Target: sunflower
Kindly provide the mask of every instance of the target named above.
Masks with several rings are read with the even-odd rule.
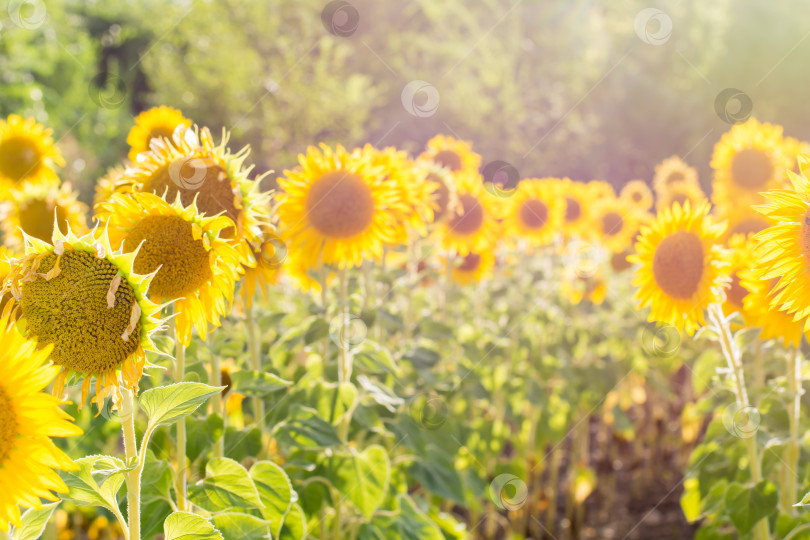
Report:
[[[457,208],[458,204],[455,182],[452,174],[446,169],[429,160],[419,159],[416,162],[416,166],[419,171],[425,175],[425,183],[431,185],[433,213],[432,223],[442,222],[450,217]]]
[[[601,180],[592,180],[585,184],[589,196],[592,202],[597,202],[606,199],[612,199],[616,197],[616,193],[614,187],[608,182]]]
[[[725,301],[723,305],[723,310],[726,315],[730,315],[739,312],[748,323],[744,301],[749,292],[741,283],[741,275],[750,270],[754,263],[754,252],[756,245],[756,241],[741,234],[736,234],[729,239],[730,259],[730,283],[725,292]]]
[[[504,202],[503,222],[505,235],[511,240],[525,240],[532,248],[551,244],[555,237],[561,230],[565,212],[565,203],[561,200],[557,180],[550,178],[542,179],[524,179],[519,182],[515,190]]]
[[[645,212],[651,209],[653,205],[653,194],[647,183],[642,180],[632,180],[623,186],[619,197],[638,209]]]
[[[174,201],[179,193],[183,207],[195,203],[199,213],[211,217],[221,214],[231,220],[233,226],[222,232],[222,236],[232,241],[239,251],[242,263],[246,265],[254,264],[249,244],[259,242],[258,232],[261,224],[268,220],[269,196],[258,191],[261,178],[254,180],[248,179],[253,166],[244,167],[244,162],[250,152],[248,146],[233,155],[226,146],[230,135],[224,130],[220,144],[215,144],[208,128],[189,127],[179,125],[170,139],[161,138],[150,141],[150,151],[141,154],[137,164],[116,179],[116,184],[108,188],[109,193],[130,191],[154,193],[168,201]]]
[[[706,196],[697,184],[686,182],[677,182],[669,184],[664,190],[658,192],[658,198],[656,204],[656,208],[659,212],[664,209],[671,208],[674,203],[684,206],[688,201],[691,207],[695,208],[706,200]]]
[[[87,206],[77,200],[78,195],[68,183],[57,187],[40,184],[31,184],[26,182],[16,189],[12,189],[9,200],[3,204],[3,213],[2,227],[6,244],[18,251],[23,249],[23,233],[43,241],[48,241],[52,238],[55,224],[57,222],[62,233],[66,235],[68,227],[78,234],[84,234],[88,230],[86,222]]]
[[[232,222],[225,216],[208,217],[200,214],[194,202],[187,206],[182,205],[180,193],[172,204],[151,193],[115,194],[99,208],[99,217],[107,222],[112,246],[120,246],[125,253],[136,253],[133,270],[141,274],[154,274],[149,290],[149,296],[158,301],[174,301],[175,319],[178,339],[183,346],[189,345],[193,326],[204,340],[210,324],[219,327],[220,317],[228,313],[239,269],[239,255],[234,246],[222,237],[222,232],[232,227]]]
[[[16,115],[10,115],[5,122],[0,118],[0,187],[7,189],[20,182],[43,183],[53,184],[59,181],[54,168],[58,166],[62,167],[66,164],[51,136],[52,130],[47,129],[32,118],[25,119]]]
[[[792,158],[785,153],[784,141],[781,127],[765,123],[762,124],[752,118],[744,123],[734,125],[729,131],[724,134],[714,148],[711,165],[714,171],[714,177],[712,185],[712,201],[721,210],[764,202],[759,192],[786,187],[784,171],[791,167]]]
[[[799,172],[798,161],[798,157],[802,154],[810,154],[810,143],[791,137],[785,137],[783,143],[783,150],[791,162],[790,169],[797,173]]]
[[[124,166],[117,165],[108,169],[104,175],[96,182],[94,198],[94,207],[104,202],[108,199],[115,193],[131,191],[131,182],[127,179],[128,171]]]
[[[74,425],[70,416],[60,408],[61,400],[42,392],[60,370],[55,366],[45,365],[52,346],[38,348],[36,342],[25,339],[6,316],[0,319],[0,349],[3,360],[0,364],[0,431],[0,483],[3,487],[0,499],[0,530],[8,530],[10,524],[20,525],[20,507],[41,508],[41,498],[53,501],[59,500],[52,492],[67,492],[68,488],[54,469],[69,470],[76,468],[71,459],[55,446],[50,437],[65,437],[82,435],[82,431]]]
[[[762,243],[756,253],[758,262],[754,269],[756,278],[762,281],[778,280],[772,287],[770,307],[782,310],[792,315],[794,320],[806,320],[810,314],[810,241],[810,183],[803,172],[800,176],[788,170],[787,174],[793,186],[793,190],[773,190],[764,194],[769,203],[755,207],[768,218],[773,225],[753,236]],[[802,155],[799,159],[801,171],[810,166],[810,156]],[[810,330],[810,322],[805,322],[805,330]]]
[[[699,189],[698,175],[696,169],[689,166],[677,156],[672,156],[664,160],[655,167],[655,173],[653,181],[653,188],[657,196],[661,197],[665,193],[674,185],[685,184]]]
[[[135,255],[112,250],[106,228],[101,233],[96,229],[79,238],[70,229],[66,235],[55,229],[52,244],[25,235],[25,256],[12,261],[11,271],[4,283],[3,293],[10,291],[13,297],[4,308],[4,312],[20,312],[25,322],[26,335],[37,340],[41,347],[52,344],[51,360],[62,368],[54,383],[53,390],[55,396],[61,396],[69,376],[83,377],[81,406],[85,403],[92,377],[96,377],[96,395],[92,400],[100,406],[104,398],[112,393],[115,404],[121,399],[118,387],[122,384],[136,393],[144,367],[150,367],[144,351],[159,353],[151,338],[161,325],[156,316],[161,308],[145,296],[152,277],[136,274],[133,269]]]
[[[750,268],[738,273],[741,287],[745,289],[747,293],[743,300],[744,317],[747,326],[762,328],[758,338],[763,340],[776,339],[782,339],[785,346],[799,347],[804,331],[805,321],[801,319],[796,320],[793,316],[783,311],[771,307],[771,300],[778,284],[778,279],[763,280],[758,278],[756,272]]]
[[[728,224],[725,238],[727,242],[736,235],[750,236],[768,227],[770,223],[767,218],[749,206],[720,209],[716,208],[717,221],[726,220]]]
[[[481,156],[472,151],[471,143],[440,134],[433,137],[427,143],[426,149],[419,158],[431,161],[453,173],[461,172],[472,173],[477,173],[481,165]]]
[[[586,235],[588,231],[590,223],[590,212],[592,200],[589,196],[589,191],[586,184],[568,179],[563,177],[558,184],[558,192],[565,201],[565,209],[562,227],[563,232],[566,237]]]
[[[133,163],[137,161],[138,154],[149,151],[151,139],[159,138],[170,139],[177,126],[182,125],[187,128],[191,126],[191,120],[185,118],[180,110],[166,106],[159,106],[143,111],[135,117],[134,124],[129,133],[126,140],[130,148],[128,157]]]
[[[634,274],[633,285],[640,287],[635,296],[641,307],[651,306],[650,320],[672,325],[690,335],[705,321],[704,310],[709,304],[723,302],[724,295],[723,288],[728,281],[728,257],[724,250],[717,244],[724,231],[724,224],[715,224],[708,215],[709,205],[705,201],[693,209],[688,202],[682,207],[677,202],[670,208],[662,210],[651,224],[642,228],[640,236],[635,246],[635,254],[629,257],[630,262],[641,265]]]
[[[605,198],[596,205],[593,210],[593,228],[592,235],[607,248],[612,252],[619,252],[629,247],[640,226],[644,220],[644,215],[625,200],[613,198]]]
[[[469,252],[479,253],[492,249],[498,236],[498,229],[496,203],[493,196],[484,187],[479,174],[466,172],[454,175],[458,205],[441,227],[437,232],[440,236],[442,246],[446,249],[457,253],[461,256],[466,256]]]
[[[564,277],[560,283],[560,293],[565,298],[573,305],[577,305],[585,299],[595,305],[601,305],[606,297],[607,287],[600,271],[597,271],[591,274],[575,276],[571,275]]]
[[[491,250],[486,250],[479,253],[471,252],[464,256],[455,256],[445,259],[444,264],[448,264],[452,265],[451,276],[452,280],[462,285],[467,285],[473,283],[478,283],[490,277],[496,262],[495,256]]]
[[[261,243],[251,246],[256,263],[254,267],[243,267],[242,288],[242,293],[245,304],[249,309],[258,288],[265,297],[269,289],[269,285],[277,282],[287,253],[286,246],[270,225],[262,225]]]

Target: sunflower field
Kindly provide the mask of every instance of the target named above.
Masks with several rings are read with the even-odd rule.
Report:
[[[810,539],[810,399],[803,388],[810,364],[810,112],[805,105],[802,55],[810,54],[810,10],[800,2],[585,0],[405,0],[137,0],[2,0],[0,16],[0,540],[341,540]]]

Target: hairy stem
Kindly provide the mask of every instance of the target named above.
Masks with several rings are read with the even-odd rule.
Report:
[[[126,483],[127,487],[127,505],[129,540],[140,540],[140,488],[142,468],[140,464],[134,424],[135,410],[133,393],[127,388],[122,387],[121,391],[122,397],[119,413],[122,423],[126,459],[128,463],[137,462],[136,468],[127,473]]]
[[[252,369],[258,372],[262,372],[262,364],[260,352],[260,345],[257,340],[256,323],[253,314],[252,305],[246,308],[246,322],[248,342],[248,347]],[[255,425],[261,432],[263,436],[265,425],[264,419],[265,415],[263,398],[255,395],[252,399],[252,403]]]
[[[177,505],[179,511],[186,511],[187,488],[186,483],[186,429],[185,416],[177,421],[176,426],[176,431],[177,435],[176,440],[177,476]],[[176,382],[182,382],[185,374],[185,346],[179,342],[176,326],[174,324],[174,334],[176,350],[176,361],[175,378]]]

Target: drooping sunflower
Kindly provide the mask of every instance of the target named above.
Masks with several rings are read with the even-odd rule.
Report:
[[[685,184],[699,189],[698,175],[696,169],[687,165],[680,157],[675,155],[664,160],[655,167],[655,173],[653,181],[653,189],[659,198],[673,186],[680,184]],[[672,206],[669,203],[667,207]]]
[[[349,153],[340,145],[334,149],[322,144],[321,148],[309,147],[306,155],[299,155],[300,167],[286,171],[278,181],[281,191],[277,194],[279,227],[289,252],[296,252],[296,260],[307,268],[314,268],[324,264],[347,268],[359,266],[364,260],[380,259],[385,245],[394,241],[398,217],[404,210],[398,185],[386,179],[381,168],[373,165],[368,155],[359,152]]]
[[[141,154],[137,163],[116,179],[118,183],[108,189],[110,193],[131,191],[153,193],[169,201],[174,201],[179,193],[182,203],[186,208],[194,202],[200,214],[211,217],[222,214],[232,221],[233,226],[224,231],[221,235],[232,241],[239,251],[242,264],[253,265],[250,244],[261,241],[257,236],[261,224],[269,219],[265,210],[269,207],[269,195],[259,191],[260,177],[252,181],[249,176],[253,166],[245,167],[244,162],[250,152],[248,146],[233,155],[227,147],[229,135],[224,129],[221,142],[216,145],[208,128],[188,128],[180,124],[170,138],[153,138],[150,143],[150,151]]]
[[[784,172],[791,167],[792,159],[785,152],[782,127],[760,122],[752,118],[744,123],[734,125],[729,131],[724,134],[715,146],[711,162],[711,166],[714,171],[712,186],[712,202],[723,211],[727,208],[743,206],[764,202],[759,192],[787,187]]]
[[[641,265],[634,274],[633,284],[639,288],[634,298],[642,307],[651,306],[650,320],[672,325],[690,335],[705,322],[704,310],[709,304],[722,302],[724,295],[723,289],[728,281],[729,264],[727,255],[718,242],[724,231],[724,223],[717,224],[708,216],[709,206],[706,201],[694,208],[687,202],[683,207],[676,202],[671,208],[663,209],[649,226],[643,227],[635,248],[635,254],[629,257],[630,262]]]
[[[160,307],[145,296],[152,277],[135,273],[133,269],[135,254],[112,250],[106,228],[101,232],[97,228],[78,238],[70,229],[66,235],[54,229],[53,245],[30,236],[25,236],[25,256],[12,261],[11,271],[4,283],[3,293],[10,292],[13,298],[4,308],[5,312],[18,312],[23,316],[26,335],[37,340],[39,347],[54,344],[50,359],[62,369],[54,382],[53,391],[55,396],[62,396],[66,382],[76,376],[83,379],[81,405],[86,401],[92,378],[96,377],[96,395],[92,400],[100,406],[106,396],[112,394],[115,403],[121,398],[117,388],[122,384],[136,393],[144,367],[150,367],[144,351],[159,352],[152,341],[152,335],[162,326],[157,317]]]
[[[57,223],[62,233],[66,235],[68,227],[76,233],[81,235],[87,232],[87,206],[77,200],[78,195],[68,183],[57,187],[45,184],[31,184],[26,182],[11,191],[9,200],[2,204],[2,227],[5,243],[15,250],[22,251],[24,244],[23,233],[41,240],[48,241],[52,239],[55,223]]]
[[[620,192],[620,198],[624,200],[641,211],[646,212],[652,208],[654,199],[652,191],[644,180],[632,180],[625,185]]]
[[[439,134],[430,139],[427,143],[425,151],[421,154],[420,159],[429,160],[454,173],[458,172],[477,173],[481,165],[481,156],[473,151],[470,143],[465,141],[458,140],[452,137]]]
[[[276,283],[280,275],[282,266],[287,256],[287,249],[281,238],[270,225],[262,225],[261,244],[252,245],[253,255],[256,262],[255,267],[243,267],[242,271],[244,274],[241,279],[242,285],[242,295],[246,306],[250,309],[257,290],[261,290],[266,297],[270,285]]]
[[[503,223],[505,235],[511,241],[523,240],[533,247],[537,247],[551,244],[555,236],[561,233],[567,203],[561,197],[562,193],[558,191],[558,181],[552,178],[536,179],[522,179],[510,196],[504,199]]]
[[[0,497],[0,530],[8,530],[10,524],[20,525],[20,507],[37,508],[41,506],[41,498],[53,501],[59,500],[52,492],[67,492],[68,488],[54,469],[69,470],[76,468],[71,459],[54,445],[50,437],[66,437],[82,435],[82,431],[74,425],[70,416],[60,408],[61,400],[43,392],[59,371],[58,366],[45,365],[52,346],[38,348],[35,342],[24,338],[7,316],[0,319],[0,350],[3,360],[0,364],[0,483],[3,487]]]
[[[594,206],[592,217],[593,221],[592,236],[612,252],[621,252],[630,246],[634,237],[645,218],[644,214],[624,200],[615,198],[605,198]]]
[[[754,269],[756,278],[762,281],[778,280],[772,286],[771,299],[769,304],[771,308],[782,310],[792,315],[794,319],[807,321],[810,314],[810,240],[810,182],[803,173],[798,175],[788,170],[787,174],[793,186],[791,190],[773,190],[764,194],[769,203],[755,207],[772,222],[770,227],[754,235],[761,243],[756,253],[757,263]],[[803,155],[799,158],[802,171],[810,166],[810,156]],[[810,330],[810,322],[805,322],[805,331]]]
[[[674,203],[684,206],[688,202],[694,208],[698,206],[706,200],[706,196],[697,184],[682,182],[670,183],[666,188],[658,192],[658,196],[656,204],[657,212],[667,208],[671,208]]]
[[[135,117],[133,126],[127,136],[127,143],[130,147],[128,157],[133,163],[137,161],[138,154],[149,151],[151,139],[162,138],[170,139],[177,126],[182,125],[188,128],[193,123],[184,116],[180,110],[166,106],[159,106],[141,112]]]
[[[593,202],[589,196],[589,191],[584,183],[571,180],[567,178],[564,178],[559,181],[558,190],[561,198],[565,203],[565,209],[562,227],[563,233],[567,237],[586,235],[590,224],[590,210]]]
[[[39,124],[32,118],[24,119],[17,115],[10,115],[5,121],[0,118],[0,188],[5,190],[20,182],[43,183],[53,184],[59,181],[55,168],[65,166],[65,162],[61,154],[55,145],[51,135],[52,131]]]
[[[726,298],[723,304],[723,311],[727,316],[739,312],[748,323],[744,300],[750,291],[741,284],[741,275],[750,271],[755,261],[754,256],[756,241],[741,234],[737,234],[731,237],[728,243],[730,252],[730,263],[729,272],[730,282],[725,291]]]
[[[457,207],[437,231],[443,247],[465,257],[469,252],[479,253],[492,249],[499,234],[498,229],[496,202],[493,195],[486,190],[478,173],[463,172],[454,175],[458,203]]]
[[[99,207],[99,217],[107,222],[112,246],[119,247],[126,253],[137,253],[133,265],[134,271],[140,274],[154,274],[149,290],[149,296],[158,302],[173,301],[178,339],[186,347],[190,341],[193,327],[204,340],[210,325],[219,326],[221,317],[228,313],[240,267],[239,254],[233,245],[222,237],[222,232],[232,228],[232,222],[225,216],[208,217],[200,214],[195,203],[184,207],[179,193],[172,204],[151,193],[114,194]]]
[[[448,264],[452,265],[451,276],[452,280],[462,285],[467,285],[473,283],[478,283],[491,276],[495,263],[495,254],[490,250],[486,250],[480,253],[471,252],[464,256],[452,256],[444,260],[444,264]]]
[[[748,292],[743,300],[745,321],[747,326],[762,328],[758,338],[763,340],[774,339],[781,339],[785,346],[799,347],[804,333],[805,321],[801,318],[797,320],[787,312],[771,307],[771,300],[778,284],[778,279],[762,280],[757,277],[757,273],[752,269],[748,269],[739,272],[740,286]]]

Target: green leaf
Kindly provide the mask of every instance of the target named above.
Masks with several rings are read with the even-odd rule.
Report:
[[[14,528],[12,536],[13,540],[38,540],[41,536],[53,512],[61,502],[54,502],[56,503],[45,504],[39,509],[32,508],[26,511],[21,517],[21,522],[20,526]]]
[[[757,522],[768,516],[776,510],[778,502],[778,495],[776,487],[770,481],[764,480],[750,488],[734,482],[728,486],[725,497],[725,502],[731,521],[739,532],[745,534],[749,532]]]
[[[212,396],[221,391],[225,387],[213,387],[205,384],[193,382],[181,382],[170,385],[154,388],[143,393],[140,399],[140,406],[147,414],[149,418],[148,428],[152,429],[159,425],[172,423],[192,413]]]
[[[357,398],[357,389],[351,382],[335,383],[330,383],[322,381],[317,381],[310,389],[308,393],[308,401],[311,406],[317,410],[319,417],[329,420],[333,424],[338,425],[341,421],[345,414],[353,409]]]
[[[135,468],[135,464],[128,465],[118,458],[111,456],[101,456],[95,462],[92,469],[92,473],[98,484],[103,485],[105,481],[114,476],[120,474],[126,480],[125,474]]]
[[[211,512],[227,510],[234,508],[262,508],[263,506],[256,488],[247,471],[237,462],[228,458],[215,458],[206,463],[206,474],[204,479],[197,484],[189,486],[189,498],[195,504]]]
[[[158,459],[151,450],[148,449],[141,481],[141,532],[143,538],[152,538],[162,530],[164,520],[173,512],[170,503],[173,478],[171,469],[166,461]]]
[[[335,455],[329,459],[327,475],[334,487],[357,507],[369,520],[383,501],[390,479],[390,462],[386,451],[382,446],[374,445],[359,453],[350,448],[351,453]]]
[[[224,537],[229,539],[252,540],[266,540],[271,537],[270,534],[269,524],[263,520],[251,515],[240,513],[226,513],[216,515],[212,519],[215,526],[220,530]]]
[[[217,414],[210,414],[203,419],[192,416],[186,419],[187,444],[186,449],[186,454],[190,462],[193,462],[206,452],[209,448],[223,436],[223,430],[224,424],[221,416]]]
[[[100,487],[93,475],[93,468],[96,462],[108,463],[115,457],[94,455],[73,461],[79,466],[78,470],[65,472],[63,478],[69,490],[62,498],[70,501],[80,506],[102,506],[111,511],[118,509],[117,494],[124,481],[124,474],[113,475],[106,479]]]
[[[165,540],[224,540],[222,534],[206,519],[200,516],[186,512],[174,512],[165,519],[164,526],[164,532]]]
[[[231,377],[234,390],[251,397],[255,396],[262,397],[279,390],[289,387],[292,383],[277,376],[271,373],[265,372],[246,370],[248,371],[238,371],[231,374]]]
[[[303,540],[307,535],[307,522],[305,513],[298,503],[293,503],[284,520],[283,526],[278,536],[279,540]]]
[[[271,531],[274,537],[278,537],[286,515],[292,503],[292,485],[290,479],[281,467],[270,461],[261,461],[254,464],[249,472],[258,492],[264,507],[261,511],[263,518],[269,522]]]
[[[306,331],[304,338],[304,344],[309,345],[322,339],[326,339],[329,335],[330,327],[330,323],[323,318],[319,318],[315,319]]]
[[[401,494],[396,497],[400,504],[401,512],[400,516],[396,520],[399,527],[397,538],[408,540],[444,540],[444,536],[441,531],[442,530],[424,514],[407,495]]]
[[[291,408],[286,420],[276,425],[274,429],[274,435],[282,445],[291,449],[319,449],[325,447],[339,446],[341,441],[334,426],[319,417],[313,409],[296,405]]]

